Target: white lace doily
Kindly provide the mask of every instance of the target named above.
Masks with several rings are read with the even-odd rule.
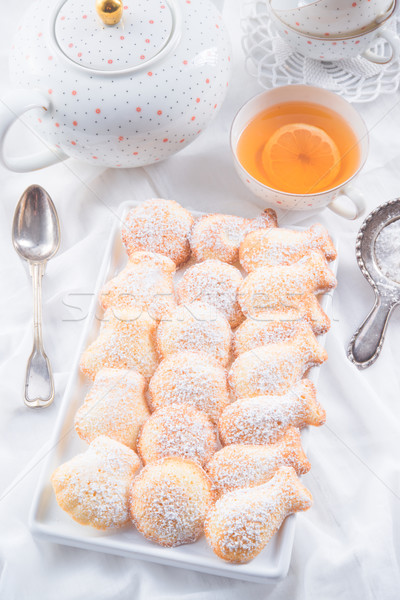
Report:
[[[400,59],[385,65],[374,64],[360,57],[334,62],[325,62],[307,58],[296,52],[279,36],[268,15],[267,2],[252,0],[244,5],[242,18],[243,46],[246,56],[247,69],[259,82],[266,89],[289,84],[305,84],[319,86],[337,93],[352,102],[370,102],[385,93],[393,93],[398,89],[400,81]],[[374,47],[374,51],[383,57],[388,51],[387,43],[380,39]],[[398,14],[389,27],[400,33],[400,18]]]

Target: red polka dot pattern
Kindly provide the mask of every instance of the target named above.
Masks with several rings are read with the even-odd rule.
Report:
[[[93,0],[65,0],[56,20],[56,34],[62,36],[62,51],[49,50],[48,19],[54,5],[53,0],[43,0],[40,4],[32,4],[23,18],[10,59],[13,82],[16,87],[39,89],[53,96],[48,110],[36,109],[26,112],[26,119],[49,144],[57,145],[69,156],[110,167],[125,168],[150,164],[166,158],[194,140],[215,115],[214,105],[220,107],[225,97],[230,70],[228,58],[230,52],[229,41],[218,12],[208,0],[198,0],[189,4],[181,1],[177,3],[180,13],[180,42],[164,50],[162,61],[155,56],[170,35],[171,10],[165,0],[135,0],[135,5],[124,10],[124,27],[99,28]],[[138,7],[143,25],[142,37],[130,27]],[[165,31],[165,37],[156,35],[160,27]],[[152,56],[151,69],[146,64]],[[95,43],[99,34],[102,43]],[[80,38],[75,27],[83,33]],[[184,60],[190,64],[190,68],[184,65]],[[29,52],[30,60],[24,59]]]
[[[107,71],[115,71],[128,69],[138,66],[142,61],[141,57],[144,53],[148,61],[157,55],[167,44],[173,29],[173,14],[171,10],[161,10],[161,0],[134,0],[134,10],[125,9],[123,19],[120,23],[112,27],[99,27],[97,12],[93,10],[94,0],[66,0],[55,23],[55,32],[58,43],[64,53],[73,61],[88,68]],[[79,48],[81,55],[78,57],[75,47]],[[150,27],[149,22],[150,15],[152,23]],[[83,20],[83,14],[87,15]],[[66,17],[63,21],[62,16]]]

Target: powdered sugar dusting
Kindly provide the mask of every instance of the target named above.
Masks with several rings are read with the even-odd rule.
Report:
[[[206,515],[212,504],[213,498],[210,480],[202,469],[196,463],[180,458],[168,458],[146,466],[135,480],[131,492],[131,512],[132,518],[137,528],[145,537],[162,545],[170,547],[193,542],[201,535]]]
[[[314,251],[321,252],[325,259],[329,261],[336,259],[336,251],[326,229],[321,224],[317,224],[304,231],[297,231],[281,228],[277,228],[269,230],[258,230],[246,237],[240,248],[240,263],[249,273],[261,267],[281,265],[289,265],[300,260],[305,256]]]
[[[297,381],[301,379],[305,373],[310,367],[324,362],[327,358],[326,352],[318,343],[309,326],[305,323],[300,323],[301,328],[293,338],[285,342],[270,344],[263,346],[257,347],[240,355],[234,362],[229,373],[229,385],[236,398],[250,397],[273,394],[283,394]]]
[[[186,405],[173,404],[158,410],[148,419],[142,430],[138,445],[138,452],[144,463],[152,462],[168,456],[175,456],[193,460],[201,465],[208,461],[217,449],[217,437],[215,428],[206,414]]]
[[[302,380],[291,389],[287,394],[280,396],[260,396],[238,400],[226,408],[219,419],[218,426],[221,441],[224,445],[233,444],[267,444],[275,442],[291,427],[303,427],[307,425],[321,425],[325,418],[325,413],[316,400],[314,387],[306,380]]]
[[[99,436],[92,443],[86,452],[78,455],[66,463],[57,468],[52,477],[52,481],[58,504],[81,524],[89,524],[96,528],[103,529],[123,526],[129,519],[129,490],[134,474],[140,466],[140,462],[136,454],[129,448],[104,436]]]
[[[217,555],[228,561],[242,563],[249,561],[259,554],[278,529],[287,515],[298,510],[307,510],[312,504],[311,495],[298,479],[294,470],[290,467],[281,467],[269,482],[252,488],[241,489],[229,492],[221,497],[207,516],[205,527],[206,538]]]
[[[290,428],[282,439],[275,444],[263,445],[255,445],[233,444],[225,447],[217,452],[206,466],[206,471],[213,482],[213,487],[218,496],[234,489],[250,487],[264,483],[271,479],[279,467],[286,465],[294,467],[297,474],[309,471],[310,465],[302,450],[299,430],[295,428]]]
[[[137,370],[145,377],[151,377],[155,370],[158,360],[155,343],[156,321],[140,310],[125,312],[120,310],[114,314],[114,310],[111,308],[106,311],[100,334],[96,339],[85,351],[82,356],[80,365],[82,372],[92,379],[96,376],[97,372],[103,368],[121,368],[128,369],[133,368]]]
[[[238,257],[238,252],[239,246],[243,238],[243,226],[245,221],[243,218],[232,216],[215,214],[202,217],[194,226],[191,235],[191,245],[192,251],[197,261],[212,259],[217,259],[229,263],[235,262]]]
[[[176,305],[174,292],[173,277],[175,270],[175,263],[168,258],[159,254],[147,252],[137,252],[132,255],[125,268],[115,277],[105,284],[100,293],[99,299],[103,308],[130,308],[137,311],[141,309],[147,312],[152,319],[159,319],[167,317],[174,309]]]
[[[194,302],[187,305],[180,305],[168,320],[163,321],[157,329],[157,345],[161,356],[165,357],[175,352],[187,350],[191,351],[211,353],[223,366],[227,366],[229,360],[232,334],[230,326],[224,315],[213,306],[202,302]]]
[[[244,318],[238,302],[238,291],[243,279],[239,270],[232,266],[217,260],[207,260],[189,268],[184,275],[177,288],[178,296],[181,303],[190,303],[197,300],[200,300],[214,306],[223,313],[233,328],[237,326]]]
[[[150,415],[145,398],[146,381],[139,372],[119,369],[103,369],[97,374],[94,384],[85,399],[84,403],[78,411],[75,417],[75,429],[80,437],[90,443],[99,435],[106,435],[136,450],[136,441],[140,428]]]
[[[180,352],[169,356],[161,362],[156,372],[151,380],[149,388],[151,397],[150,401],[153,409],[176,403],[188,404],[208,414],[213,422],[217,421],[220,413],[229,402],[229,396],[226,372],[216,360],[206,353],[186,352]]]
[[[167,547],[194,542],[202,533],[207,512],[206,536],[216,553],[227,561],[242,562],[252,559],[270,539],[288,512],[308,508],[311,497],[296,477],[311,467],[302,449],[298,427],[322,424],[326,414],[315,399],[315,390],[308,380],[299,381],[309,367],[327,359],[305,319],[319,333],[330,326],[314,295],[332,288],[337,283],[324,258],[331,260],[336,253],[324,228],[317,226],[303,233],[277,230],[276,213],[267,209],[257,220],[217,214],[200,218],[195,225],[191,214],[175,202],[161,199],[147,201],[128,213],[121,234],[130,259],[125,268],[102,288],[101,301],[107,312],[99,336],[82,355],[81,370],[96,381],[76,417],[78,433],[94,446],[104,433],[134,448],[139,430],[138,451],[147,464],[132,484],[133,474],[141,464],[134,453],[124,458],[109,446],[97,471],[97,461],[76,458],[70,473],[59,468],[63,489],[56,497],[62,507],[80,521],[99,527],[119,526],[127,521],[128,491],[131,484],[130,512],[133,522],[146,538]],[[253,237],[261,241],[253,256],[277,267],[264,267],[243,280],[241,272],[230,263],[238,261],[238,248]],[[261,309],[261,323],[249,319],[235,333],[235,352],[240,355],[232,365],[229,378],[232,392],[239,400],[231,405],[226,368],[231,360],[232,331],[251,313],[256,295],[267,296],[268,313]],[[176,265],[182,265],[189,257],[191,240],[194,258],[203,262],[189,266],[177,286],[178,308],[175,303],[173,279]],[[150,378],[148,403],[153,413],[150,417],[144,396],[145,379]],[[216,426],[219,420],[220,440],[229,445],[216,453],[218,445]],[[118,382],[124,372],[129,383]],[[213,509],[214,496],[222,496]]]
[[[286,341],[298,333],[301,329],[302,317],[300,311],[293,309],[289,309],[285,312],[271,311],[270,313],[266,313],[259,320],[246,319],[235,332],[233,339],[233,351],[236,356],[260,346],[265,346],[272,343],[277,343]]]
[[[178,265],[187,261],[190,255],[189,235],[194,219],[190,213],[176,202],[171,200],[157,199],[152,199],[144,202],[129,212],[122,228],[122,239],[129,255],[137,251],[145,250],[166,255]]]
[[[382,229],[375,242],[375,254],[376,260],[380,269],[385,276],[394,281],[400,284],[400,220],[399,218]]]
[[[199,219],[192,229],[191,240],[191,246],[194,257],[197,261],[201,261],[209,259],[217,259],[229,263],[233,263],[237,261],[239,257],[239,246],[246,235],[251,231],[261,228],[277,227],[277,222],[276,215],[274,211],[268,209],[255,219],[247,219],[235,216],[219,214],[215,214],[207,215]]]
[[[335,277],[321,254],[313,252],[294,264],[271,267],[264,267],[257,269],[246,277],[239,291],[239,301],[243,311],[247,315],[255,315],[255,306],[262,305],[266,306],[277,305],[282,302],[285,306],[285,298],[310,293],[318,294],[327,292],[335,287],[337,283]]]

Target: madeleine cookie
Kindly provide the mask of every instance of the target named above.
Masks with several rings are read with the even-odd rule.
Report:
[[[150,406],[152,410],[175,403],[193,405],[197,410],[206,412],[215,424],[220,414],[230,400],[229,395],[226,370],[210,354],[184,351],[170,355],[161,362],[150,382],[149,388],[150,394]]]
[[[280,265],[289,265],[298,261],[313,251],[319,251],[328,262],[336,259],[337,252],[324,226],[316,224],[304,231],[297,231],[281,228],[259,230],[249,233],[240,246],[240,262],[243,268],[249,273],[261,267],[268,267]]]
[[[201,261],[209,259],[217,259],[227,263],[233,263],[237,261],[239,257],[239,247],[242,241],[248,233],[262,228],[267,229],[273,227],[277,227],[277,217],[275,212],[271,209],[267,209],[255,219],[247,219],[235,216],[220,214],[214,214],[206,215],[198,220],[193,227],[191,234],[191,244],[192,254],[197,261]]]
[[[211,457],[217,449],[217,439],[216,430],[207,414],[199,411],[192,406],[180,404],[172,404],[159,409],[153,413],[143,426],[138,442],[138,453],[144,464],[156,461],[169,456],[181,457],[192,460],[203,466]]]
[[[270,480],[279,468],[285,465],[293,467],[298,475],[308,472],[311,466],[302,448],[301,443],[300,431],[296,428],[291,427],[277,443],[265,445],[237,444],[226,446],[217,452],[206,465],[205,469],[212,481],[214,491],[218,497],[225,493],[239,488],[252,487],[265,483]]]
[[[324,410],[316,399],[316,392],[314,384],[308,380],[303,380],[291,388],[287,393],[281,396],[262,396],[241,399],[226,407],[221,416],[218,423],[219,434],[222,445],[237,444],[267,444],[274,443],[285,434],[290,427],[296,427],[301,428],[307,425],[320,426],[325,422],[326,415]]]
[[[139,532],[148,539],[163,546],[170,547],[191,543],[197,540],[203,531],[205,517],[212,505],[213,497],[210,480],[201,467],[193,461],[175,457],[169,458],[147,465],[135,479],[131,489],[130,504],[131,518]]]
[[[112,368],[135,369],[147,378],[151,377],[155,370],[158,362],[155,340],[157,322],[141,311],[119,311],[115,314],[111,308],[104,313],[104,319],[99,335],[82,354],[80,365],[81,371],[94,381],[97,372],[104,368]]]
[[[135,452],[126,446],[105,436],[98,436],[84,453],[76,456],[56,469],[51,478],[57,501],[60,507],[79,523],[85,525],[90,525],[98,529],[117,528],[122,526],[129,522],[129,491],[134,475],[140,466],[140,461]]]
[[[327,353],[318,343],[311,329],[307,323],[301,323],[301,327],[295,336],[288,341],[257,347],[240,355],[233,363],[229,373],[229,382],[231,390],[236,398],[242,398],[275,394],[280,395],[284,393],[295,383],[300,380],[309,368],[321,364],[327,360]]]
[[[129,256],[138,251],[146,251],[158,253],[167,256],[178,266],[187,261],[190,255],[189,234],[194,221],[192,215],[175,201],[162,199],[149,199],[130,211],[126,217],[122,229],[122,240]]]
[[[149,252],[135,252],[130,258],[126,266],[119,274],[104,285],[99,295],[100,303],[104,309],[111,307],[115,309],[133,309],[146,311],[151,318],[159,320],[169,315],[176,307],[173,278],[176,268],[175,263],[166,256]]]
[[[178,296],[180,303],[190,304],[198,299],[214,306],[226,317],[232,328],[236,327],[243,321],[244,317],[238,302],[238,291],[243,281],[240,271],[233,266],[222,262],[218,260],[208,260],[194,265],[187,270],[178,285],[177,290]]]
[[[197,301],[187,305],[179,305],[170,318],[160,323],[157,332],[157,346],[160,356],[164,358],[175,352],[184,351],[206,352],[214,356],[223,366],[227,366],[229,360],[232,334],[230,326],[224,315],[213,306],[206,303]]]
[[[293,468],[284,466],[280,468],[269,482],[255,487],[236,490],[223,495],[215,504],[207,516],[205,524],[205,533],[207,541],[218,556],[227,561],[235,563],[245,563],[255,558],[262,550],[277,531],[286,517],[294,512],[307,510],[312,504],[312,495],[299,480]]]
[[[80,437],[90,444],[98,436],[105,435],[136,450],[136,441],[141,427],[150,415],[145,398],[146,382],[144,377],[137,371],[118,369],[102,369],[97,374],[93,386],[87,395],[83,404],[78,410],[75,416],[75,429]]]

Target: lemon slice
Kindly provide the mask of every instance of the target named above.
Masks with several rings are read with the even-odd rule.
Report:
[[[264,169],[276,188],[283,191],[302,194],[313,193],[328,189],[339,173],[341,165],[341,159],[339,151],[333,139],[323,130],[317,127],[301,123],[284,126],[277,130],[264,147],[262,154],[262,162]]]

